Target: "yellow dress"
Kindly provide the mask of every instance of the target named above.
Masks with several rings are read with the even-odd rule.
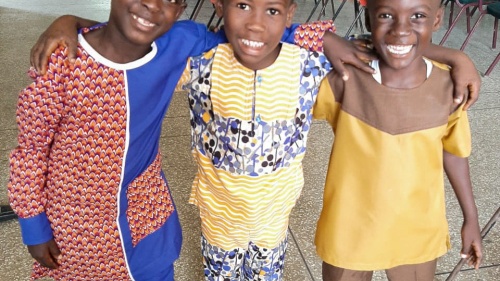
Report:
[[[444,254],[449,248],[448,228],[445,213],[443,158],[443,149],[460,157],[468,157],[471,149],[470,130],[466,111],[455,107],[452,100],[453,86],[447,69],[434,63],[432,73],[421,86],[410,90],[392,89],[379,84],[371,75],[350,68],[351,77],[343,86],[344,91],[334,91],[342,87],[341,78],[336,78],[333,93],[327,78],[323,81],[314,110],[314,118],[327,120],[333,128],[335,135],[325,186],[323,208],[318,222],[315,242],[318,254],[326,263],[353,270],[375,270],[386,269],[405,264],[417,264],[432,260]]]

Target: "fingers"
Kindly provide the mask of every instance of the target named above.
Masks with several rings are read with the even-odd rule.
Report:
[[[481,246],[477,245],[479,244],[474,242],[472,243],[471,243],[470,247],[466,247],[462,248],[461,253],[461,255],[460,253],[462,259],[468,259],[467,263],[469,264],[467,265],[474,267],[475,269],[479,269],[479,267],[482,261],[482,255],[483,257]]]
[[[72,66],[75,63],[77,54],[78,46],[78,40],[76,39],[69,39],[68,41],[67,39],[68,57]]]
[[[472,83],[468,85],[468,99],[463,109],[466,110],[470,107],[478,100],[479,96],[480,83],[479,85],[475,83]]]
[[[68,47],[68,58],[71,65],[73,65],[76,60],[76,58],[78,47],[78,42],[77,37],[56,37],[42,33],[38,40],[32,48],[30,52],[30,63],[36,70],[39,75],[43,75],[46,73],[49,59],[52,54],[60,45]]]
[[[341,75],[343,80],[346,81],[349,79],[349,73],[348,71],[341,60],[336,60],[331,62],[334,70]]]
[[[42,75],[46,72],[45,64],[42,65],[40,59],[44,59],[40,57],[40,54],[44,48],[45,43],[41,40],[42,36],[40,36],[38,40],[35,44],[31,49],[30,54],[30,62],[31,66],[35,68],[38,73]]]
[[[481,248],[477,243],[473,243],[471,248],[469,252],[469,256],[471,257],[469,261],[469,265],[474,267],[475,269],[479,269],[479,267],[482,261],[482,256],[483,256]]]
[[[464,90],[464,87],[455,87],[453,97],[454,103],[459,104],[461,104],[464,99],[466,99],[466,102],[464,106],[463,110],[466,110],[470,108],[478,99],[479,95],[479,91],[477,85],[473,83],[471,83]]]
[[[461,104],[464,98],[465,98],[465,94],[464,89],[463,87],[454,87],[453,100],[455,104]]]
[[[50,248],[57,248],[57,246],[54,241],[55,240],[49,240],[51,241],[41,244],[28,246],[28,250],[32,257],[43,266],[52,269],[57,269],[59,265],[58,266],[57,259],[52,254]],[[58,256],[60,253],[58,249],[56,250],[52,249],[52,251],[59,252]]]
[[[55,260],[59,260],[61,255],[61,253],[57,245],[54,240],[51,240],[48,245],[50,254]]]

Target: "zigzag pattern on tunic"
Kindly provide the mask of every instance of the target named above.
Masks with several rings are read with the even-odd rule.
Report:
[[[127,190],[128,205],[127,212],[127,217],[131,231],[133,245],[136,246],[139,241],[161,227],[167,220],[175,208],[166,182],[161,175],[161,154],[159,153],[153,163],[149,166],[147,170],[134,180],[129,186]]]
[[[307,49],[314,51],[323,52],[323,40],[320,40],[324,35],[326,31],[335,32],[336,28],[331,20],[316,22],[309,24],[302,24],[296,29],[295,34],[295,43],[300,46],[307,46]]]
[[[29,194],[34,192],[33,201],[26,203],[26,198],[20,197],[11,199],[16,208],[27,210],[20,215],[25,218],[37,215],[44,210],[51,222],[54,236],[63,253],[58,270],[50,270],[35,262],[32,280],[45,276],[49,276],[57,280],[106,280],[111,276],[117,280],[129,280],[116,221],[117,202],[116,198],[121,178],[121,165],[124,153],[126,133],[126,106],[123,72],[111,70],[97,63],[85,52],[80,53],[72,73],[59,69],[65,56],[58,53],[50,58],[48,81],[55,81],[54,84],[66,85],[66,89],[56,89],[52,83],[38,80],[25,90],[19,105],[26,112],[38,109],[43,116],[44,120],[30,120],[24,124],[26,134],[20,137],[19,143],[45,143],[55,135],[55,131],[45,129],[47,123],[54,122],[54,116],[68,116],[61,119],[52,147],[47,146],[39,148],[23,147],[14,150],[11,155],[11,171],[20,173],[10,177],[18,179],[10,184],[15,194]],[[38,207],[40,197],[46,197]],[[50,152],[51,161],[46,160]]]

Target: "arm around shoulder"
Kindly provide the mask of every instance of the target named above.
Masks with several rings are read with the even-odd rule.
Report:
[[[32,47],[30,55],[30,64],[42,75],[46,73],[47,67],[48,59],[58,46],[61,45],[68,47],[69,52],[68,58],[72,64],[76,58],[78,42],[78,29],[94,25],[98,22],[91,20],[82,18],[71,15],[65,15],[58,18],[42,33],[33,47]]]
[[[466,110],[478,100],[481,83],[481,78],[472,60],[462,51],[431,44],[425,52],[425,56],[431,59],[451,66],[451,75],[454,85],[454,99],[455,103],[459,104],[466,98],[466,103],[463,110]]]

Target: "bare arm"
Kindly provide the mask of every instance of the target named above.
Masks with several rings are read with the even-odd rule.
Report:
[[[469,173],[469,164],[467,158],[461,158],[444,151],[444,169],[453,188],[462,211],[464,220],[462,228],[462,245],[461,254],[466,258],[470,258],[469,265],[473,266],[478,269],[482,259],[482,246],[481,237],[478,220],[477,210],[473,195],[472,186]]]
[[[44,75],[47,69],[48,59],[50,56],[59,45],[65,45],[69,50],[68,56],[72,64],[75,60],[77,51],[78,40],[77,31],[79,28],[91,26],[98,22],[70,15],[66,15],[58,18],[43,32],[31,50],[30,59],[31,66],[35,68],[39,74]]]
[[[433,44],[423,53],[427,57],[431,59],[452,66],[451,73],[454,84],[454,99],[455,103],[460,104],[465,99],[467,99],[466,103],[463,109],[466,110],[478,100],[481,83],[481,78],[473,62],[466,54],[459,50],[444,47]]]

